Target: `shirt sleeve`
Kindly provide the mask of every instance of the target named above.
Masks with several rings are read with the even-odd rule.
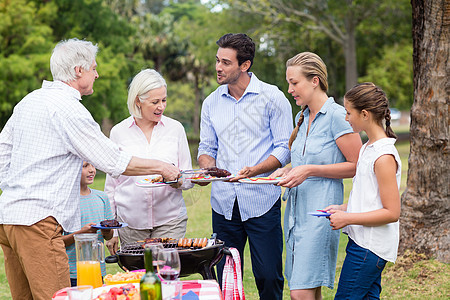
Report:
[[[197,158],[204,154],[208,155],[215,159],[216,159],[217,155],[218,143],[218,139],[210,118],[210,114],[209,109],[210,101],[208,101],[209,97],[203,102],[201,113],[200,134],[200,141],[199,145]]]
[[[336,140],[343,135],[350,133],[353,133],[353,130],[351,126],[345,119],[346,112],[345,111],[342,107],[337,108],[333,113],[332,121],[330,125],[330,127],[334,140]]]
[[[270,128],[272,133],[273,139],[274,148],[271,154],[278,159],[282,166],[284,166],[290,162],[290,150],[288,144],[290,136],[293,130],[292,108],[289,102],[282,92],[280,91],[276,95],[276,99],[272,102],[273,106],[270,112]]]
[[[117,177],[125,171],[130,161],[132,156],[123,151],[120,151],[118,146],[109,139],[102,133],[98,124],[93,119],[89,112],[80,104],[83,108],[73,112],[71,115],[57,115],[52,119],[56,122],[55,126],[62,126],[64,134],[63,138],[66,142],[69,151],[90,162],[97,168],[114,177]]]
[[[0,133],[0,190],[2,186],[2,182],[6,179],[9,169],[11,159],[12,147],[12,131],[11,127],[12,117],[8,121],[3,129]]]

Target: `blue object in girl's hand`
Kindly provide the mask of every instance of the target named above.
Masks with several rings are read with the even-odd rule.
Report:
[[[308,212],[309,215],[320,217],[327,217],[331,215],[332,214],[327,212],[321,211],[316,211],[314,212]]]

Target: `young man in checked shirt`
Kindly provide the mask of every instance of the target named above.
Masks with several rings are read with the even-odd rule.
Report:
[[[70,286],[68,260],[61,234],[63,230],[70,232],[79,230],[81,226],[79,203],[81,168],[83,160],[90,161],[97,168],[113,176],[160,174],[167,180],[175,180],[179,175],[179,169],[164,162],[134,157],[120,150],[118,146],[103,135],[98,125],[80,101],[82,96],[93,94],[93,82],[98,78],[96,56],[98,48],[90,42],[76,39],[70,39],[56,44],[49,62],[54,82],[44,81],[42,87],[28,94],[15,107],[12,115],[0,134],[0,188],[3,192],[0,196],[0,242],[5,258],[5,268],[13,299],[51,299],[55,291]]]

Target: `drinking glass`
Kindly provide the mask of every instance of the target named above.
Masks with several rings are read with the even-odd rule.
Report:
[[[92,300],[93,286],[89,285],[79,285],[81,286],[72,287],[67,290],[68,298],[70,300]]]
[[[179,255],[177,249],[164,249],[158,253],[158,272],[159,276],[163,279],[161,283],[162,285],[162,292],[163,300],[181,299],[181,284],[178,279],[180,272],[181,267]]]
[[[163,263],[158,260],[158,255],[160,251],[164,250],[163,244],[161,243],[149,243],[145,245],[145,248],[149,247],[152,251],[153,260],[152,265],[153,263],[154,273],[157,274],[158,272],[158,264],[161,263]]]

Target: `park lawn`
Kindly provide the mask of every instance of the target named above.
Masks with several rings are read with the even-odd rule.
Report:
[[[389,263],[383,273],[382,282],[383,290],[381,295],[382,299],[448,299],[450,292],[450,266],[432,259],[428,260],[422,256],[414,253],[408,253],[399,257],[396,264]],[[211,217],[211,210],[209,202],[210,186],[202,187],[196,185],[193,189],[183,192],[189,216],[186,237],[208,237],[212,234]],[[252,272],[249,251],[247,246],[244,256],[245,263],[244,268],[244,277],[243,281],[246,298],[250,300],[259,299]],[[348,238],[341,234],[334,291],[327,288],[322,288],[323,299],[333,299],[336,289],[342,264],[345,256],[345,246]],[[406,186],[406,181],[409,150],[409,142],[396,144],[402,160],[402,176],[401,191],[403,192]],[[3,260],[3,252],[0,250],[0,300],[11,299],[10,293],[5,274]],[[99,174],[91,188],[103,190],[105,178],[103,174]],[[114,274],[122,270],[115,264],[111,265],[107,264],[107,273]],[[345,179],[344,183],[345,187],[345,201],[347,200],[351,187],[351,179]],[[289,290],[285,281],[283,299],[289,299]],[[196,274],[183,279],[201,279],[200,275]],[[284,211],[285,203],[282,203],[282,214]]]

